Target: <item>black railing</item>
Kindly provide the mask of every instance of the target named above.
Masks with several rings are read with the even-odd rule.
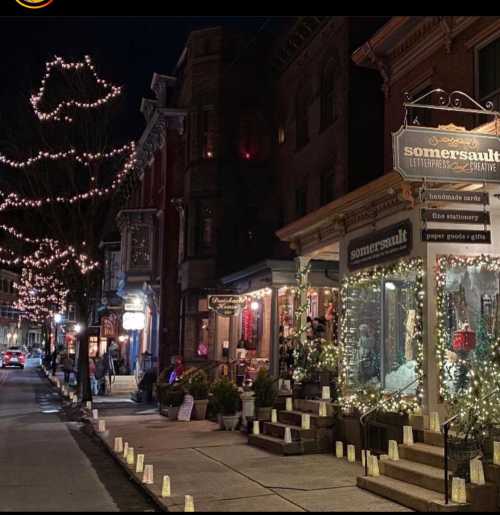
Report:
[[[452,425],[461,415],[457,414],[452,417],[444,422],[441,426],[443,431],[444,441],[444,470],[445,478],[444,476],[445,486],[445,504],[448,505],[449,503],[449,450],[448,446],[449,442],[449,432]],[[479,400],[478,403],[481,403],[488,399],[499,391],[496,389],[491,392]]]
[[[382,404],[378,403],[360,417],[360,422],[362,430],[363,436],[363,450],[365,458],[365,476],[368,476],[368,442],[367,421],[368,417],[379,410]],[[384,398],[384,401],[387,401],[402,394],[403,393],[412,386],[420,381],[423,378],[415,378],[412,382],[408,384],[404,387]]]

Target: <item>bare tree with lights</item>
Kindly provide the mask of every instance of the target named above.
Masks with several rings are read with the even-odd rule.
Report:
[[[115,208],[112,199],[134,168],[136,160],[135,143],[131,142],[116,147],[113,142],[117,133],[117,100],[122,94],[122,88],[100,79],[90,58],[86,55],[83,61],[68,62],[58,56],[46,64],[46,70],[38,90],[30,99],[33,116],[21,118],[23,130],[13,132],[21,136],[15,145],[9,138],[0,148],[0,166],[5,168],[0,193],[0,217],[5,216],[5,224],[0,226],[4,244],[0,249],[0,262],[21,267],[20,294],[20,308],[24,308],[34,320],[49,317],[62,302],[62,293],[66,292],[67,300],[75,303],[82,329],[79,335],[78,372],[81,401],[92,400],[88,364],[88,324],[91,319],[92,297],[99,287],[99,265],[102,259],[99,246],[106,230],[105,222]],[[56,287],[52,293],[47,286],[51,280]]]

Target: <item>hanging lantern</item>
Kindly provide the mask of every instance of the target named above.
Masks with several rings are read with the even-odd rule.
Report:
[[[458,351],[469,352],[475,349],[476,345],[476,336],[475,332],[471,330],[469,325],[465,324],[463,329],[455,331],[453,339],[453,350]]]

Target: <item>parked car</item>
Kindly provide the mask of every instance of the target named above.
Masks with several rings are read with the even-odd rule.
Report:
[[[24,368],[26,360],[26,355],[21,348],[17,347],[8,348],[4,353],[2,360],[2,368],[11,367],[19,367],[22,369]]]

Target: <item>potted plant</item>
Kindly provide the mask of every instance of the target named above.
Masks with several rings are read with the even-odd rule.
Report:
[[[453,433],[449,438],[448,445],[449,458],[454,463],[455,469],[455,475],[470,482],[470,461],[478,456],[481,451],[479,435],[480,430],[474,408],[470,408],[466,410],[463,409],[464,399],[458,399],[454,404],[454,409],[459,415],[458,419],[452,427]]]
[[[271,420],[271,413],[277,394],[273,379],[266,369],[260,369],[254,382],[253,387],[255,395],[255,405],[257,413],[257,419],[267,421]]]
[[[240,416],[238,412],[240,408],[240,395],[237,387],[225,377],[215,382],[212,388],[213,399],[222,420],[221,421],[225,429],[231,431],[235,430],[239,422]]]
[[[175,383],[173,384],[162,384],[158,386],[158,390],[160,402],[160,413],[165,415],[165,407],[166,409],[166,413],[169,419],[173,421],[177,420],[180,407],[184,399],[185,391],[182,385]]]
[[[209,386],[207,376],[205,372],[201,370],[199,370],[191,377],[187,386],[187,391],[194,399],[194,404],[192,416],[193,420],[204,420],[206,417],[208,404]]]

